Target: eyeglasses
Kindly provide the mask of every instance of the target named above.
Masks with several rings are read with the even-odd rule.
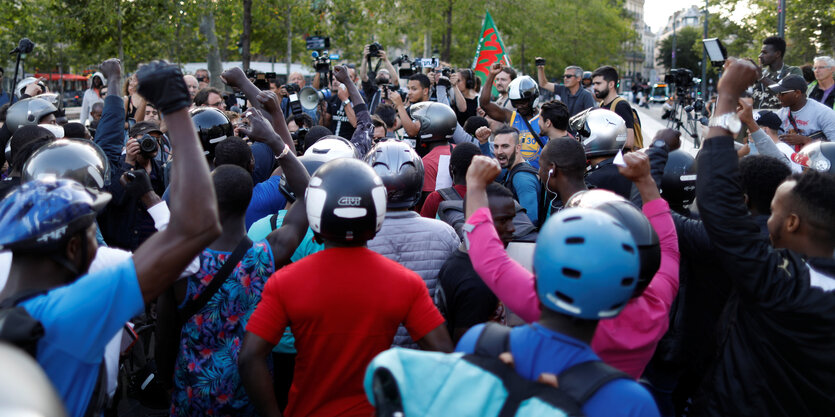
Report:
[[[212,103],[208,103],[208,106],[215,107],[219,108],[220,107],[225,103],[222,101],[217,101],[219,102]]]
[[[813,69],[814,71],[826,69],[832,67],[830,66],[820,66],[818,67],[813,67]]]
[[[566,74],[562,77],[567,78],[572,78],[576,77],[576,75],[570,74]]]

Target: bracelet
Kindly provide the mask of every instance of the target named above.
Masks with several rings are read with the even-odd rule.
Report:
[[[279,160],[286,156],[289,152],[290,151],[289,146],[288,147],[285,143],[285,146],[281,153],[274,158],[277,160]]]
[[[344,106],[350,105],[351,102],[350,99],[347,99],[342,102]]]

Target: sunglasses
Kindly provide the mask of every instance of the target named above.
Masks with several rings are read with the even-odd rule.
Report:
[[[570,74],[566,74],[562,77],[567,78],[572,78],[576,77],[576,75]]]

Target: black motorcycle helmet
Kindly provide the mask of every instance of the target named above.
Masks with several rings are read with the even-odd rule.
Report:
[[[696,186],[696,165],[695,158],[685,151],[679,149],[669,153],[661,184],[661,195],[668,203],[672,208],[680,210],[691,204],[695,198]]]
[[[445,104],[434,102],[422,102],[413,104],[410,108],[410,114],[413,119],[420,121],[421,124],[415,147],[418,154],[422,156],[429,152],[428,144],[430,142],[447,141],[451,140],[457,125],[457,119],[452,108]]]
[[[308,221],[318,240],[323,240],[360,245],[373,238],[382,226],[386,210],[386,189],[382,180],[369,165],[357,159],[339,158],[324,164],[311,177],[305,197]]]
[[[421,159],[417,154],[407,143],[396,141],[383,141],[374,146],[366,156],[365,160],[382,179],[387,191],[387,209],[412,208],[420,200],[424,177],[424,167]]]
[[[660,266],[661,254],[659,238],[646,216],[632,203],[620,196],[610,191],[599,189],[578,192],[573,195],[564,207],[581,207],[598,209],[612,216],[630,231],[638,247],[640,262],[640,271],[637,284],[631,298],[638,298],[650,283]]]
[[[40,148],[27,160],[22,169],[21,182],[25,183],[40,179],[71,179],[92,190],[103,190],[110,182],[110,164],[102,150],[90,141],[78,139],[59,139]]]
[[[205,154],[211,162],[214,158],[214,149],[218,143],[233,135],[233,129],[232,125],[224,113],[219,109],[212,107],[198,107],[190,111],[190,114]]]

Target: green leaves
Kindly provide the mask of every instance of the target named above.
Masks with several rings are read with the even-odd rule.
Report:
[[[588,0],[581,2],[561,0],[368,0],[268,0],[252,2],[252,61],[286,61],[289,28],[291,43],[291,61],[310,65],[310,54],[305,49],[305,36],[317,34],[332,37],[331,53],[340,53],[342,59],[358,64],[364,45],[376,40],[384,46],[392,59],[401,53],[408,53],[411,57],[424,55],[424,35],[429,34],[430,50],[449,60],[453,66],[469,67],[472,63],[485,10],[489,7],[516,68],[533,72],[533,58],[540,55],[548,58],[549,69],[558,73],[564,66],[575,64],[591,69],[604,64],[617,64],[623,61],[623,42],[638,39],[620,0]],[[126,71],[131,73],[140,63],[155,59],[165,59],[180,63],[205,60],[209,51],[206,36],[200,32],[201,17],[210,12],[214,15],[220,58],[225,61],[241,59],[237,45],[243,30],[243,0],[102,0],[93,2],[82,0],[8,0],[0,10],[0,49],[12,50],[21,37],[28,36],[37,44],[35,52],[27,58],[27,70],[54,71],[60,61],[66,71],[79,72],[94,68],[104,59],[122,54]]]

